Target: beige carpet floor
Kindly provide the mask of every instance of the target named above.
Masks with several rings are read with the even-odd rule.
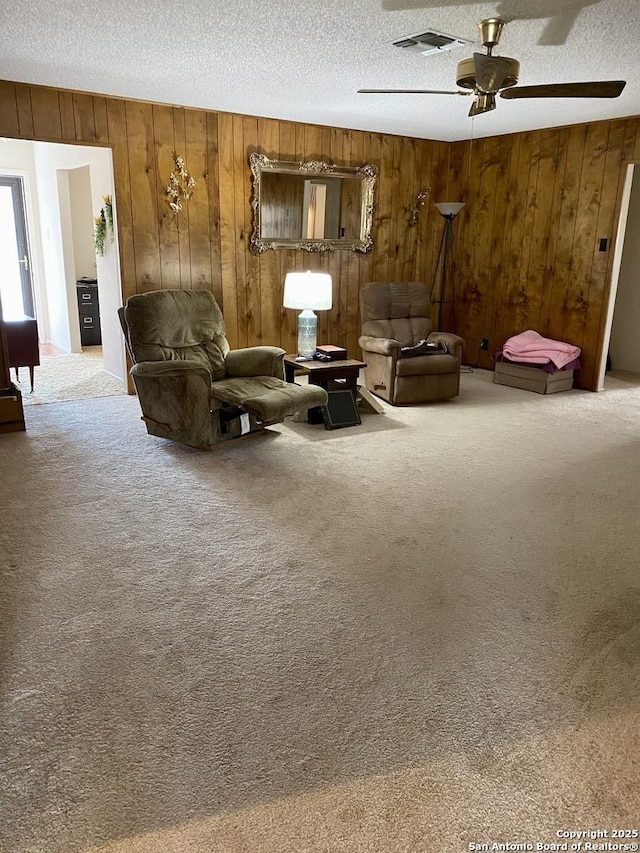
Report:
[[[87,347],[80,353],[59,353],[40,356],[41,364],[34,369],[34,389],[32,394],[28,368],[20,368],[18,386],[22,392],[24,406],[108,396],[121,395],[125,393],[122,382],[103,370],[102,346]],[[12,379],[15,379],[15,370],[11,369]]]
[[[122,396],[28,408],[26,433],[0,436],[0,535],[2,666],[0,849],[9,853],[210,853],[463,853],[472,845],[558,843],[557,832],[640,828],[640,385],[611,378],[603,394],[572,391],[547,397],[491,384],[491,373],[464,374],[462,395],[454,402],[364,415],[362,426],[335,431],[291,422],[273,427],[269,437],[249,438],[206,454],[145,435],[136,398]]]

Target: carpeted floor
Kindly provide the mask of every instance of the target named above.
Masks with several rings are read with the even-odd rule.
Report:
[[[145,435],[136,398],[124,396],[32,407],[26,411],[28,433],[0,436],[2,685],[0,825],[6,853],[307,853],[463,853],[472,844],[558,842],[557,831],[637,829],[640,812],[640,385],[611,378],[603,394],[573,391],[546,397],[491,384],[491,373],[464,374],[462,395],[454,402],[365,415],[361,427],[331,431],[287,421],[265,436],[235,442],[206,454]]]
[[[20,368],[18,386],[21,390],[23,402],[25,406],[92,398],[106,396],[122,395],[126,393],[122,382],[103,370],[102,346],[86,347],[81,353],[40,354],[40,366],[35,367],[33,394],[31,390],[28,368]],[[12,379],[15,379],[15,372],[12,368]]]

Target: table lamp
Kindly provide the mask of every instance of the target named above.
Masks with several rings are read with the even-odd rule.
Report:
[[[313,310],[329,310],[332,306],[332,280],[330,275],[308,271],[306,272],[291,272],[286,274],[284,289],[284,298],[283,303],[285,307],[302,310],[298,317],[298,338],[297,347],[299,356],[310,359],[316,353],[317,335],[317,316]]]

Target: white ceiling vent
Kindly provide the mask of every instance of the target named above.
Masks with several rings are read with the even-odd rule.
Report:
[[[404,37],[393,41],[394,46],[404,49],[408,49],[419,52],[426,56],[446,51],[450,51],[473,43],[472,41],[452,36],[432,30],[429,30],[424,32]]]

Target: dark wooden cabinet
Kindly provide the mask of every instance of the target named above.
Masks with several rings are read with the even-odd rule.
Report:
[[[0,433],[4,433],[25,430],[25,425],[21,393],[10,381],[9,357],[6,328],[6,324],[3,320],[2,305],[0,300]]]
[[[19,377],[19,367],[29,367],[31,390],[32,392],[34,387],[34,367],[40,365],[37,320],[25,317],[21,320],[9,320],[4,322],[9,359],[9,366],[16,370],[16,376]]]
[[[76,283],[81,342],[81,346],[93,346],[101,344],[101,330],[97,279],[81,279]]]

